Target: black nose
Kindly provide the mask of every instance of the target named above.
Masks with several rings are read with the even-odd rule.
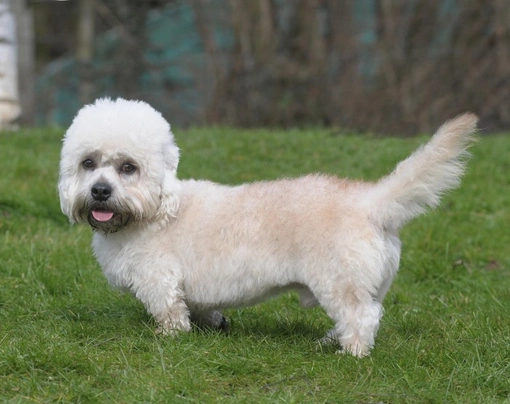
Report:
[[[108,200],[111,195],[112,191],[112,190],[111,186],[105,183],[97,183],[92,186],[91,190],[91,194],[93,198],[97,201],[104,201]]]

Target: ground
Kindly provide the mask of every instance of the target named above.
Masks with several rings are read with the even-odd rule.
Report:
[[[290,294],[256,307],[226,312],[231,324],[229,335],[202,330],[171,339],[154,334],[154,324],[137,299],[109,288],[91,254],[89,228],[69,225],[59,207],[56,189],[59,153],[63,129],[37,129],[0,133],[0,401],[17,402],[251,402],[432,403],[510,403],[510,257],[508,253],[510,213],[510,136],[484,136],[472,150],[473,156],[461,187],[449,195],[439,209],[412,222],[402,233],[403,249],[400,271],[384,303],[385,313],[371,358],[359,359],[335,354],[336,348],[316,343],[332,324],[319,308],[307,310],[300,307],[297,296]],[[229,128],[203,128],[176,132],[182,155],[180,178],[204,178],[231,184],[321,171],[354,178],[375,179],[388,172],[426,138],[384,138],[366,135],[346,135],[334,129],[288,130],[241,130]]]

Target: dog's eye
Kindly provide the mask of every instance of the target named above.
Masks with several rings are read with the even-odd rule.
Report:
[[[87,159],[82,162],[82,167],[86,169],[92,169],[94,168],[94,164],[93,160],[89,159]]]
[[[132,164],[130,163],[126,163],[124,164],[123,165],[121,171],[124,173],[130,174],[136,171],[136,167]]]

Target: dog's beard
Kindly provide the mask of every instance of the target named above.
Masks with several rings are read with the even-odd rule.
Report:
[[[94,230],[100,231],[106,234],[114,233],[128,226],[132,222],[134,221],[134,216],[128,211],[123,210],[111,204],[95,202],[91,204],[87,204],[83,207],[81,216],[85,219]]]

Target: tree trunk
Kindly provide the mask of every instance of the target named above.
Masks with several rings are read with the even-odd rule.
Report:
[[[94,15],[93,0],[80,0],[79,5],[78,35],[77,40],[77,60],[79,64],[80,79],[79,86],[79,96],[81,104],[87,104],[93,101],[93,90],[91,66],[93,57],[94,41]]]
[[[20,123],[28,125],[34,124],[35,118],[35,46],[34,37],[33,14],[31,8],[28,7],[26,1],[11,0],[11,6],[15,16],[17,31],[17,36],[18,75],[21,79],[18,84],[19,86],[19,99],[22,113],[20,119]]]

